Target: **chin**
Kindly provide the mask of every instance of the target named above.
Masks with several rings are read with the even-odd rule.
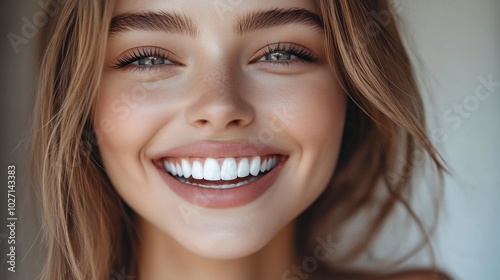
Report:
[[[263,249],[270,240],[264,239],[247,239],[241,240],[241,238],[224,238],[219,240],[207,240],[187,241],[192,244],[186,244],[186,246],[192,253],[205,258],[217,260],[231,260],[245,258]]]
[[[240,223],[231,223],[231,225],[223,226],[220,223],[212,221],[211,225],[200,225],[194,224],[189,228],[183,231],[171,233],[171,237],[175,239],[180,245],[197,256],[218,260],[227,260],[244,258],[253,254],[263,249],[280,232],[282,228],[277,225],[270,227],[259,224],[254,224],[243,221]]]

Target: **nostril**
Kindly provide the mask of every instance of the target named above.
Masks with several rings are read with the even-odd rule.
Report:
[[[242,125],[243,121],[244,120],[238,119],[231,121],[228,123],[228,126],[235,125],[233,126],[238,126]]]
[[[241,119],[236,119],[228,122],[227,123],[225,126],[226,127],[235,126],[239,126],[244,125],[245,121]],[[200,126],[206,126],[210,125],[211,122],[208,120],[204,119],[200,119],[195,122]]]
[[[202,119],[198,120],[198,123],[202,125],[205,125],[209,122],[207,121],[209,120]]]

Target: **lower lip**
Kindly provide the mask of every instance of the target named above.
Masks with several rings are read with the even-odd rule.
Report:
[[[228,189],[212,189],[195,186],[183,183],[177,180],[173,177],[161,167],[157,166],[163,179],[170,188],[178,195],[190,203],[200,207],[211,208],[228,208],[242,206],[255,200],[265,193],[275,182],[284,165],[286,158],[282,157],[276,167],[275,167],[266,174],[257,180],[248,184],[239,187]]]

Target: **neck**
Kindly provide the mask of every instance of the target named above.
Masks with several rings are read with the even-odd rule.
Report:
[[[294,244],[294,233],[295,229],[293,221],[284,228],[261,250],[251,255],[239,259],[223,260],[210,259],[194,254],[183,247],[166,234],[160,231],[146,221],[139,219],[139,234],[141,241],[139,248],[138,265],[138,279],[193,279],[243,280],[258,279],[264,280],[273,279],[281,279],[284,272],[292,266],[296,256]]]

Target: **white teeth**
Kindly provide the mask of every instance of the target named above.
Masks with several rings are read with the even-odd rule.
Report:
[[[257,176],[261,173],[269,171],[278,164],[278,157],[276,156],[269,157],[263,161],[260,156],[258,156],[251,158],[241,158],[238,163],[236,158],[231,158],[217,159],[211,158],[207,158],[204,160],[194,160],[190,163],[189,159],[181,159],[175,163],[165,160],[163,164],[165,170],[174,176],[188,178],[192,177],[194,179],[199,180],[203,179],[211,181],[218,181],[222,180],[227,181],[234,180],[237,178],[244,178],[250,176]],[[229,187],[231,184],[227,184]],[[219,167],[219,162],[221,163]]]
[[[176,173],[177,175],[177,170],[175,164],[171,163],[170,164],[170,168],[172,173]]]
[[[243,178],[249,176],[250,172],[250,168],[248,159],[244,158],[241,160],[240,161],[238,167],[238,176],[239,178]]]
[[[185,178],[189,178],[191,175],[192,174],[191,167],[188,161],[184,159],[181,161],[182,167],[183,175]]]
[[[205,180],[216,181],[221,180],[221,170],[218,163],[215,159],[211,158],[207,158],[205,161],[204,167],[203,176]]]
[[[257,176],[260,170],[260,164],[261,160],[260,157],[254,157],[251,162],[250,165],[250,174],[254,175],[252,176]]]
[[[193,163],[192,174],[193,178],[198,180],[203,179],[203,167],[199,161],[194,161]]]
[[[264,162],[262,162],[260,168],[260,172],[262,172],[262,173],[266,171],[267,164],[268,160],[264,160]]]
[[[225,158],[223,162],[221,168],[221,179],[224,180],[233,180],[237,178],[238,176],[238,165],[236,164],[236,160],[233,158]]]
[[[273,166],[273,162],[272,158],[270,158],[267,160],[266,171],[269,171]]]
[[[172,175],[176,176],[177,175],[177,171],[175,165],[173,163],[169,163],[170,168]]]
[[[183,176],[183,171],[180,165],[180,164],[177,163],[176,166],[177,175],[181,177]]]

